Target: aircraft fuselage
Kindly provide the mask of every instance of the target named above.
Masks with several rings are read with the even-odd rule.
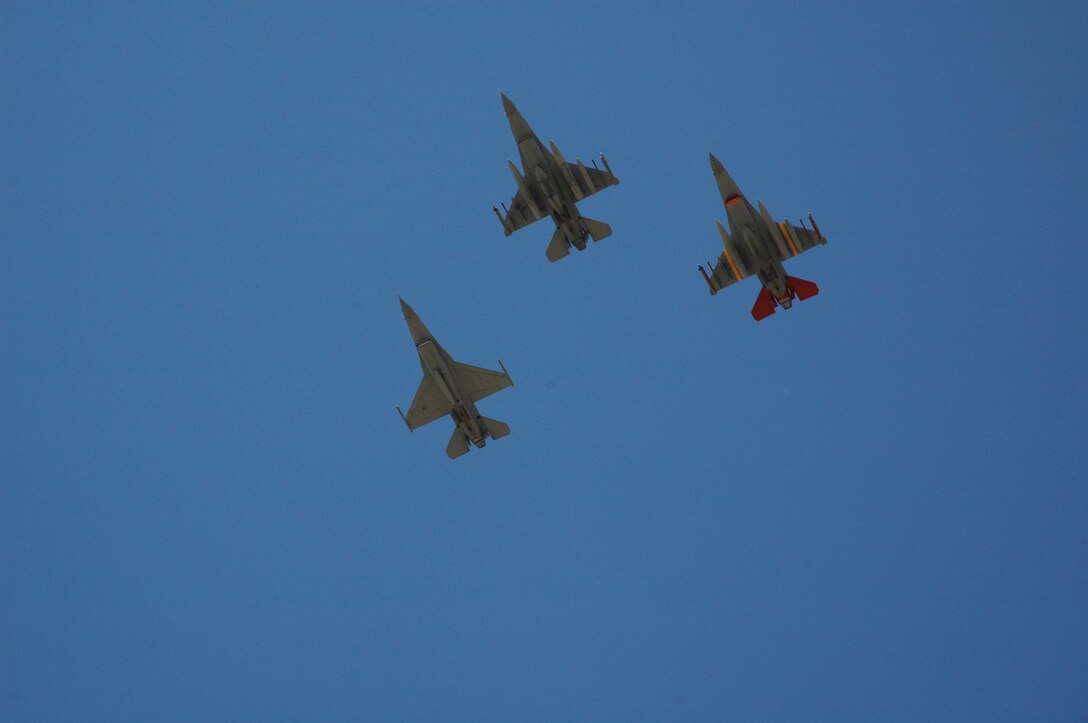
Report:
[[[754,262],[756,274],[762,285],[770,291],[778,304],[787,309],[791,307],[794,294],[788,286],[786,273],[776,251],[771,231],[766,222],[744,198],[740,197],[738,201],[726,202],[727,216],[731,237],[739,241],[747,252],[747,258]]]
[[[544,146],[518,111],[507,107],[507,116],[518,147],[522,169],[522,175],[525,192],[542,212],[550,214],[557,227],[561,229],[568,240],[583,248],[588,234],[580,222],[581,217],[574,195],[565,180],[560,162],[551,151]]]
[[[424,376],[431,379],[451,406],[450,416],[464,435],[477,447],[483,447],[488,433],[480,420],[480,416],[473,401],[462,391],[456,375],[453,371],[453,362],[449,355],[433,337],[420,319],[413,312],[405,316],[415,344]]]
[[[452,363],[448,354],[433,338],[426,338],[416,343],[423,373],[434,382],[452,408],[450,414],[451,418],[466,437],[477,447],[484,447],[487,432],[480,422],[480,416],[472,400],[462,392],[456,376],[452,371]]]

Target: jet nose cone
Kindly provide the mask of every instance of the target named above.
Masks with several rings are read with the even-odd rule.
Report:
[[[416,316],[414,311],[402,298],[398,297],[400,302],[401,309],[405,319],[407,320],[412,318]]]
[[[724,171],[724,167],[722,164],[713,153],[710,153],[709,156],[711,166],[713,174],[716,176]]]
[[[500,93],[503,102],[504,110],[507,115],[513,114],[518,112],[515,105],[504,93]]]

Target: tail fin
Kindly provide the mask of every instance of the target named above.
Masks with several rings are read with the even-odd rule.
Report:
[[[504,423],[498,420],[482,417],[481,419],[484,425],[492,439],[498,439],[506,436],[511,433],[509,427]]]
[[[452,437],[447,447],[446,452],[449,458],[454,459],[461,456],[469,451],[469,443],[467,439],[459,426],[454,429]]]
[[[776,302],[772,293],[766,287],[762,287],[760,292],[754,305],[751,311],[753,318],[758,321],[763,319],[775,313]]]
[[[549,261],[555,262],[569,254],[569,243],[561,228],[557,227],[555,232],[547,249],[546,254]]]
[[[612,234],[612,230],[610,226],[603,222],[583,217],[579,220],[583,226],[595,242],[608,237]]]
[[[787,283],[800,300],[805,300],[818,294],[819,290],[816,284],[810,281],[791,276],[787,276]]]

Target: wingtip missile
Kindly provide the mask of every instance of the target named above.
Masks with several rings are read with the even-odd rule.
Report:
[[[808,216],[809,220],[813,224],[813,229],[817,235],[817,236],[822,242],[826,243],[826,239],[821,232],[811,212]]]
[[[610,166],[603,152],[600,155],[603,164],[610,178],[613,185],[618,185],[619,179],[615,175]]]
[[[498,208],[493,206],[493,211],[499,220],[504,229],[504,233],[506,236],[510,236],[511,232],[506,218],[500,213]],[[509,212],[506,213],[509,215]],[[505,204],[504,209],[505,211]]]
[[[502,369],[507,378],[510,382],[511,386],[515,386],[511,376],[510,376],[501,359],[499,358],[498,363]]]
[[[711,278],[707,273],[702,265],[699,265],[698,268],[709,288],[710,294],[712,296],[716,294],[717,290]]]

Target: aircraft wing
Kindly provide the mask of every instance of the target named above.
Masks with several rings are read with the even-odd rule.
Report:
[[[571,176],[568,180],[573,179],[576,188],[575,193],[576,197],[584,198],[617,183],[616,177],[609,171],[601,170],[595,167],[587,167],[583,164],[565,163]]]
[[[538,207],[527,199],[524,187],[520,187],[512,200],[508,213],[505,217],[499,216],[507,235],[540,219],[543,215]]]
[[[508,374],[470,365],[454,362],[454,367],[458,376],[462,392],[466,394],[472,401],[476,402],[507,387],[512,386],[512,381]]]
[[[724,243],[724,249],[713,269],[711,277],[712,288],[715,292],[746,278],[755,272],[755,264],[750,264],[733,239],[718,221],[717,226]]]
[[[804,227],[799,227],[785,221],[774,223],[772,234],[779,254],[780,260],[784,260],[800,254],[818,245],[825,244],[826,240],[818,231]]]
[[[406,416],[405,421],[411,430],[415,429],[438,419],[450,413],[452,408],[435,383],[431,378],[424,376]]]

